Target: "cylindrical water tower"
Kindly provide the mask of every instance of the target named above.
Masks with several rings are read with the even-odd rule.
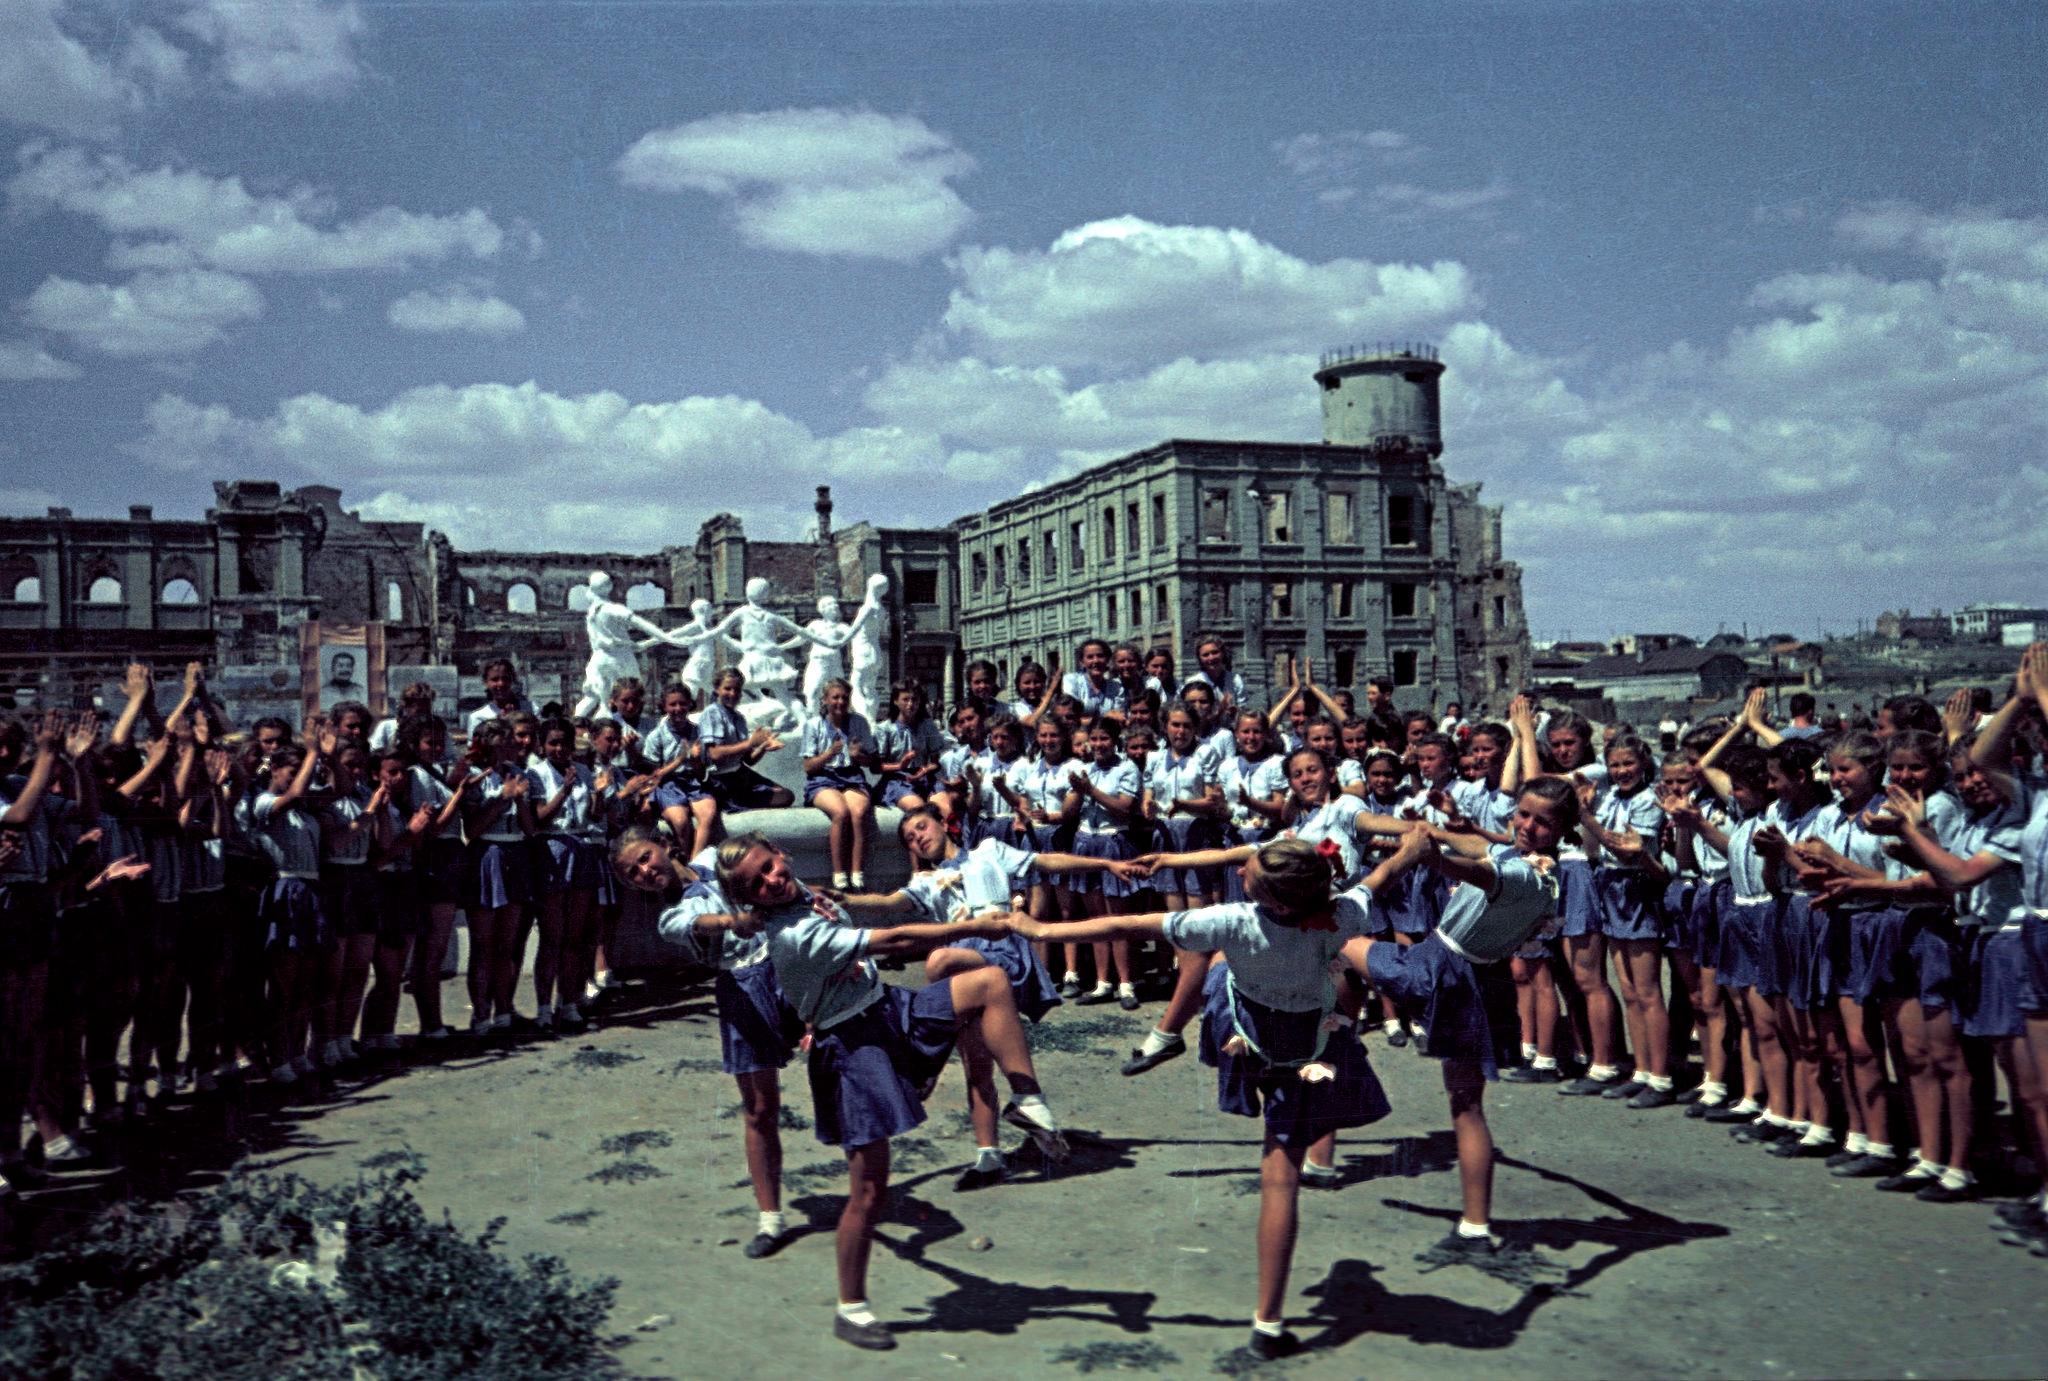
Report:
[[[1322,390],[1325,441],[1332,444],[1422,449],[1433,459],[1442,453],[1439,382],[1445,368],[1432,347],[1418,344],[1347,347],[1325,353],[1315,377]]]

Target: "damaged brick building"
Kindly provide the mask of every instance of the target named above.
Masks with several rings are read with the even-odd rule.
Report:
[[[1288,653],[1315,657],[1327,682],[1357,688],[1370,676],[1391,675],[1405,702],[1500,707],[1529,674],[1520,567],[1503,556],[1500,509],[1479,502],[1480,485],[1450,483],[1440,463],[1439,361],[1425,346],[1336,351],[1316,371],[1326,426],[1322,443],[1169,440],[938,528],[835,527],[829,488],[817,487],[813,533],[804,542],[750,540],[740,516],[722,512],[703,522],[694,542],[649,553],[464,550],[418,523],[363,519],[328,485],[284,489],[272,480],[219,481],[203,520],[165,520],[138,506],[124,519],[80,518],[59,507],[40,518],[0,517],[0,701],[67,704],[105,697],[131,655],[167,668],[201,659],[237,714],[290,711],[301,699],[305,646],[324,628],[375,629],[385,676],[370,696],[423,676],[467,706],[479,702],[484,660],[510,656],[536,704],[572,699],[582,674],[587,576],[609,573],[616,597],[672,628],[703,598],[722,615],[741,602],[749,578],[766,577],[773,607],[802,624],[823,595],[839,596],[849,617],[873,574],[889,576],[884,647],[889,675],[920,680],[936,698],[952,698],[968,658],[990,658],[1007,678],[1025,657],[1072,659],[1074,644],[1089,634],[1167,646],[1189,670],[1199,633],[1223,636],[1256,689],[1271,690]],[[644,654],[656,678],[681,667],[682,651],[658,647]]]

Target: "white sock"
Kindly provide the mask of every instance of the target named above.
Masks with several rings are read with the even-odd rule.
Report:
[[[1057,1122],[1047,1102],[1039,1093],[1017,1095],[1013,1100],[1013,1104],[1018,1111],[1036,1124],[1049,1131],[1057,1131]]]
[[[1765,1111],[1764,1107],[1755,1099],[1746,1094],[1735,1106],[1733,1111],[1740,1113],[1747,1113],[1752,1114]]]
[[[1119,997],[1130,996],[1135,996],[1135,991],[1133,983],[1125,982],[1117,985],[1116,993]]]
[[[1522,1058],[1526,1061],[1532,1061],[1536,1058],[1538,1053],[1535,1044],[1528,1042],[1522,1042],[1520,1047]]]
[[[873,1327],[878,1321],[864,1300],[849,1302],[842,1302],[837,1305],[838,1316],[848,1322],[860,1327]]]
[[[1896,1153],[1894,1147],[1887,1143],[1880,1143],[1870,1142],[1866,1139],[1865,1153],[1875,1158],[1888,1160],[1893,1158]]]
[[[768,1210],[758,1212],[757,1223],[757,1235],[780,1237],[785,1232],[785,1220],[782,1210]]]
[[[1252,1321],[1252,1328],[1255,1333],[1269,1337],[1277,1338],[1284,1335],[1284,1320],[1271,1322],[1260,1319],[1255,1315]]]
[[[1845,1138],[1844,1149],[1849,1152],[1857,1154],[1866,1153],[1869,1149],[1868,1135],[1862,1132],[1852,1131]]]
[[[1558,1068],[1558,1063],[1555,1056],[1539,1054],[1534,1054],[1531,1060],[1532,1067],[1539,1070],[1554,1070]]]
[[[1673,1079],[1669,1076],[1646,1074],[1640,1076],[1645,1084],[1652,1090],[1669,1092],[1673,1087]]]
[[[1112,984],[1109,981],[1103,980],[1097,982],[1092,990],[1091,995],[1107,995],[1113,992]]]
[[[1915,1179],[1939,1177],[1943,1168],[1916,1152],[1914,1164],[1905,1172],[1907,1177]]]
[[[1802,1137],[1811,1130],[1813,1124],[1807,1121],[1799,1120],[1794,1120],[1783,1123],[1788,1128]]]
[[[1145,1055],[1158,1054],[1182,1042],[1178,1035],[1166,1033],[1155,1028],[1147,1032],[1141,1043],[1140,1052]]]
[[[1812,1123],[1801,1140],[1801,1144],[1811,1146],[1833,1144],[1834,1136],[1830,1128],[1824,1123]]]
[[[1321,1164],[1305,1159],[1303,1163],[1303,1173],[1312,1177],[1325,1178],[1332,1178],[1337,1176],[1339,1172],[1334,1164]]]
[[[1611,1065],[1591,1065],[1587,1071],[1587,1077],[1597,1081],[1606,1082],[1618,1078],[1620,1073],[1618,1067]]]
[[[1939,1179],[1944,1187],[1954,1190],[1963,1189],[1974,1183],[1973,1177],[1966,1168],[1950,1166],[1943,1169]]]
[[[832,877],[832,883],[835,888],[843,890],[850,886],[850,880],[848,874],[841,872],[833,872]]]
[[[1490,1224],[1474,1224],[1461,1218],[1456,1230],[1456,1236],[1463,1238],[1487,1238],[1491,1236]]]
[[[1700,1101],[1710,1106],[1717,1106],[1727,1100],[1728,1089],[1725,1083],[1715,1080],[1704,1080],[1700,1086]]]
[[[1383,1022],[1383,1032],[1389,1036],[1400,1033],[1402,1028],[1399,1020],[1390,1019]]]
[[[976,1147],[975,1170],[988,1170],[999,1169],[1005,1164],[999,1147],[989,1146]]]
[[[1077,971],[1068,970],[1063,976],[1062,983],[1073,983],[1078,985],[1079,981],[1079,975]]]
[[[860,871],[854,871],[849,874],[849,883],[856,890],[864,889],[865,885],[864,873]]]

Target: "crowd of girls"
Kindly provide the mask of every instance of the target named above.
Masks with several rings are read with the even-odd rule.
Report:
[[[1139,1076],[1183,1055],[1195,1016],[1225,1111],[1266,1118],[1256,1349],[1276,1349],[1296,1187],[1336,1182],[1330,1139],[1384,1111],[1359,1033],[1441,1060],[1459,1147],[1466,1212],[1446,1251],[1490,1251],[1490,1144],[1480,1092],[1495,1077],[1646,1111],[1671,1107],[1769,1153],[1936,1204],[1977,1198],[1983,1174],[2048,1165],[2048,778],[2043,769],[2048,649],[2029,650],[2002,707],[1898,697],[1864,724],[1769,723],[1760,693],[1734,718],[1659,744],[1518,698],[1501,721],[1396,713],[1388,685],[1372,685],[1364,715],[1299,665],[1275,704],[1253,706],[1220,641],[1202,638],[1185,679],[1165,651],[1084,643],[1072,674],[1026,662],[1006,692],[989,663],[969,664],[965,699],[936,716],[915,682],[892,687],[888,719],[869,725],[833,681],[795,739],[806,806],[825,816],[831,864],[813,892],[766,840],[721,842],[735,813],[796,803],[757,766],[785,743],[740,714],[743,679],[722,672],[710,702],[624,680],[592,721],[536,716],[506,662],[492,663],[458,749],[423,686],[385,723],[346,703],[306,724],[227,725],[195,666],[172,697],[133,667],[116,721],[60,716],[0,728],[0,1174],[29,1180],[90,1153],[81,1131],[147,1113],[155,1099],[257,1073],[283,1086],[396,1049],[401,994],[410,987],[424,1048],[449,1039],[438,982],[458,911],[468,918],[470,1034],[584,1025],[628,886],[666,894],[662,931],[716,967],[726,1066],[739,1083],[761,1222],[750,1255],[781,1244],[777,1073],[809,1037],[817,1127],[849,1152],[854,1191],[840,1233],[841,1336],[886,1346],[863,1297],[866,1234],[887,1178],[887,1137],[907,1128],[957,1043],[979,1152],[961,1187],[1001,1184],[1000,1122],[1058,1149],[1017,1025],[1065,1001],[1143,1007],[1151,979],[1167,1001],[1122,1070]],[[915,876],[894,894],[866,890],[875,809],[894,807]],[[2048,1254],[2039,1183],[1999,1221],[2007,1241]],[[873,983],[873,958],[926,953],[929,997]],[[520,963],[532,934],[534,1017],[518,1015]],[[2023,1156],[1999,1159],[2001,1086]]]

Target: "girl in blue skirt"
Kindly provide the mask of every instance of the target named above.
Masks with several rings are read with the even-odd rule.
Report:
[[[1484,1085],[1517,1057],[1519,1027],[1511,975],[1503,963],[1557,916],[1558,892],[1554,871],[1560,843],[1579,822],[1578,799],[1569,781],[1545,775],[1523,785],[1512,821],[1514,843],[1506,846],[1422,826],[1410,832],[1384,867],[1392,873],[1423,865],[1455,882],[1441,924],[1430,937],[1410,948],[1367,940],[1362,957],[1372,981],[1422,1018],[1430,1032],[1429,1054],[1441,1061],[1458,1148],[1463,1214],[1458,1226],[1437,1248],[1454,1256],[1483,1257],[1503,1249],[1490,1227],[1494,1146],[1483,1108]]]
[[[546,869],[539,886],[539,943],[534,966],[538,1025],[544,1030],[582,1031],[587,1024],[578,1004],[585,997],[600,893],[608,878],[606,827],[611,783],[608,776],[602,789],[591,766],[574,760],[576,729],[570,720],[555,716],[541,725],[541,758],[530,767],[532,814],[541,851],[535,857]]]
[[[1646,745],[1633,735],[1622,735],[1607,745],[1605,782],[1578,785],[1584,830],[1599,903],[1601,933],[1614,956],[1627,1032],[1636,1063],[1635,1076],[1601,1091],[1604,1098],[1627,1101],[1631,1108],[1646,1109],[1671,1105],[1676,1099],[1671,1073],[1670,1022],[1661,982],[1664,932],[1663,897],[1670,878],[1659,856],[1664,814],[1652,785],[1653,761]]]
[[[328,923],[322,909],[320,891],[321,834],[317,819],[304,807],[318,760],[336,746],[335,732],[317,719],[308,725],[308,738],[319,751],[293,746],[282,747],[264,760],[265,786],[248,806],[249,830],[274,867],[274,877],[262,896],[258,912],[266,933],[265,949],[268,969],[269,1052],[273,1081],[286,1086],[315,1071],[305,1051],[316,969],[328,940]]]
[[[656,928],[663,939],[681,948],[690,961],[717,968],[714,996],[719,1023],[722,1070],[735,1078],[740,1096],[746,1161],[757,1208],[757,1232],[742,1248],[747,1259],[765,1259],[786,1244],[786,1223],[780,1203],[781,1146],[779,1073],[802,1045],[804,1024],[783,996],[767,957],[766,939],[757,932],[743,936],[735,928],[735,910],[718,885],[715,874],[716,849],[705,850],[685,865],[652,830],[636,826],[627,828],[612,847],[612,868],[626,886],[665,897]]]
[[[464,817],[470,842],[464,903],[469,919],[471,948],[468,975],[472,1035],[481,1036],[510,1029],[520,956],[516,947],[522,910],[536,892],[527,840],[528,802],[532,785],[511,732],[500,719],[478,722],[469,741],[467,767],[476,780],[465,792]]]
[[[1001,916],[940,925],[910,925],[873,930],[856,927],[842,908],[798,882],[785,855],[757,833],[726,840],[717,853],[717,881],[729,901],[745,909],[738,931],[765,934],[770,962],[787,999],[814,1033],[809,1058],[816,1134],[822,1143],[843,1147],[849,1162],[849,1191],[837,1231],[838,1302],[834,1335],[856,1347],[886,1351],[896,1342],[867,1307],[866,1276],[873,1229],[881,1218],[888,1179],[890,1138],[923,1123],[922,1089],[940,1074],[957,1041],[984,1048],[1013,1091],[1001,1117],[1031,1137],[1049,1159],[1065,1159],[1067,1144],[1039,1086],[1009,980],[995,965],[977,966],[917,990],[883,985],[873,961],[876,956],[932,954],[974,933],[997,939],[1011,931]]]
[[[1222,953],[1224,961],[1210,971],[1201,1057],[1217,1069],[1219,1110],[1265,1120],[1257,1245],[1258,1287],[1249,1351],[1261,1361],[1299,1351],[1301,1341],[1284,1328],[1284,1299],[1297,1228],[1301,1167],[1311,1145],[1345,1128],[1370,1125],[1390,1111],[1383,1091],[1351,1027],[1333,1020],[1339,995],[1331,967],[1338,959],[1362,969],[1364,950],[1354,947],[1371,925],[1367,907],[1334,897],[1335,866],[1316,846],[1300,839],[1278,839],[1259,845],[1242,869],[1247,900],[1183,912],[1105,918],[1057,927],[1018,918],[1016,929],[1035,938],[1088,942],[1115,937],[1160,936],[1179,949]]]
[[[952,840],[936,810],[927,806],[904,814],[898,834],[912,860],[914,874],[902,889],[886,895],[828,895],[858,921],[879,921],[907,915],[935,923],[955,923],[1012,910],[1031,889],[1035,874],[1052,869],[1071,876],[1118,873],[1135,879],[1138,869],[1125,861],[1071,854],[1030,852],[992,839],[965,850]],[[1033,947],[1021,935],[1007,934],[999,938],[966,935],[926,958],[928,983],[987,964],[999,968],[1009,980],[1018,1014],[1035,1023],[1063,999]],[[1007,1177],[1000,1148],[993,1064],[986,1051],[963,1044],[960,1052],[968,1086],[969,1113],[977,1144],[976,1164],[958,1179],[956,1189],[973,1190],[999,1183]]]
[[[1142,792],[1140,769],[1121,754],[1122,728],[1118,720],[1104,715],[1087,730],[1090,762],[1070,768],[1063,816],[1073,827],[1072,852],[1079,857],[1110,862],[1128,861],[1134,854],[1126,834]],[[1131,946],[1127,939],[1094,946],[1095,986],[1076,1000],[1084,1006],[1116,1000],[1126,1012],[1140,1007],[1132,979]],[[1122,909],[1124,899],[1140,887],[1113,871],[1098,869],[1064,874],[1084,916],[1102,916]],[[1108,974],[1113,965],[1117,979],[1113,994]]]
[[[1155,843],[1165,854],[1184,854],[1217,848],[1223,842],[1225,805],[1218,778],[1221,756],[1200,738],[1200,714],[1184,701],[1178,701],[1165,712],[1165,746],[1150,756],[1142,811],[1155,827]],[[1211,956],[1182,950],[1177,955],[1175,988],[1159,1024],[1149,1031],[1121,1069],[1126,1076],[1138,1075],[1186,1052],[1183,1029],[1199,1010]],[[1167,866],[1153,866],[1149,880],[1170,911],[1213,905],[1222,898],[1222,868]]]
[[[834,887],[862,887],[872,811],[872,794],[865,771],[879,762],[876,738],[865,718],[851,710],[852,687],[843,677],[825,681],[819,691],[820,714],[805,721],[798,746],[805,774],[804,803],[822,812],[828,819],[828,846]]]

